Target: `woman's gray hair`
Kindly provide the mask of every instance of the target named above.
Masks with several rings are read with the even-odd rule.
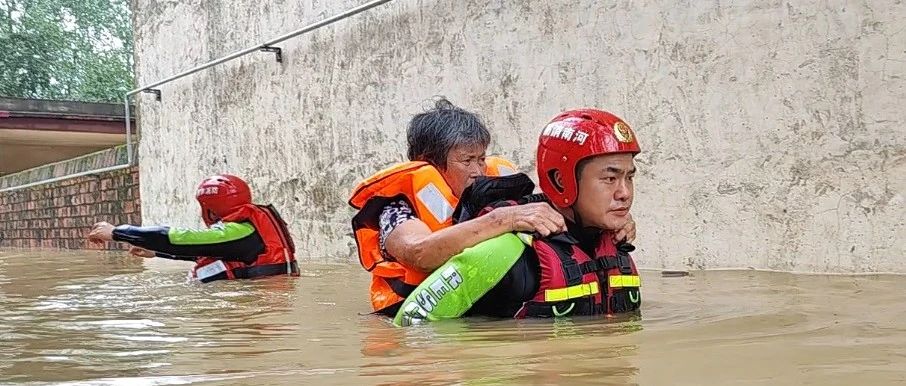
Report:
[[[490,144],[490,133],[481,118],[476,114],[463,109],[454,105],[446,98],[442,97],[434,102],[434,108],[414,116],[410,122],[407,132],[408,150],[408,157],[410,161],[425,161],[441,169],[445,168],[449,151],[455,147],[479,145],[486,147]]]

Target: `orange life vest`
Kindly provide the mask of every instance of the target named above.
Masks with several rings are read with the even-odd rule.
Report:
[[[359,211],[353,219],[352,223],[361,265],[372,274],[370,297],[374,311],[381,311],[402,302],[411,290],[425,279],[428,274],[395,260],[385,259],[381,252],[379,217],[384,207],[391,201],[403,197],[412,206],[416,216],[434,232],[452,225],[452,215],[458,201],[438,170],[428,162],[412,161],[395,165],[381,171],[363,181],[355,188],[348,204]],[[515,173],[516,169],[510,162],[496,157],[486,157],[486,174],[496,176]]]
[[[486,170],[485,175],[494,177],[511,175],[517,173],[518,170],[516,168],[512,163],[505,159],[498,157],[491,156],[485,158]]]
[[[265,244],[264,252],[258,256],[255,262],[251,264],[237,261],[227,261],[206,257],[199,258],[193,271],[193,276],[204,281],[211,281],[223,278],[228,279],[236,279],[287,274],[295,276],[299,274],[298,266],[294,256],[295,248],[285,223],[274,207],[248,204],[240,207],[235,211],[221,220],[227,222],[251,222]]]

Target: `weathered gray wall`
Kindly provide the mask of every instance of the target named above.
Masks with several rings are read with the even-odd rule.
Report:
[[[162,87],[162,103],[146,95],[140,102],[143,210],[145,223],[199,224],[192,188],[205,175],[225,170],[248,177],[260,202],[274,202],[289,220],[303,256],[313,259],[353,260],[346,197],[359,178],[403,157],[405,123],[432,95],[441,94],[484,115],[494,131],[494,149],[530,170],[538,131],[546,120],[566,107],[597,106],[617,113],[635,127],[645,151],[640,157],[635,214],[640,227],[639,260],[645,267],[700,268],[739,267],[803,271],[906,271],[904,197],[906,193],[906,112],[906,4],[900,1],[769,1],[399,0],[317,32],[283,43],[285,62],[278,65],[270,54],[253,55]],[[358,1],[135,1],[136,69],[143,85],[362,3]]]

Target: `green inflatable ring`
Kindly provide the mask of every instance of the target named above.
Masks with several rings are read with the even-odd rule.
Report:
[[[499,282],[519,258],[530,240],[527,235],[509,233],[485,241],[465,250],[452,258],[426,278],[404,301],[394,320],[395,326],[408,326],[426,321],[433,321],[461,317],[478,300]],[[525,243],[521,237],[526,238]]]

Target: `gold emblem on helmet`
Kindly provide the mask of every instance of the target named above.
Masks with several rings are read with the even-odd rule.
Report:
[[[631,130],[628,125],[623,122],[616,122],[613,127],[614,134],[618,141],[625,143],[629,143],[633,142],[633,135]]]

